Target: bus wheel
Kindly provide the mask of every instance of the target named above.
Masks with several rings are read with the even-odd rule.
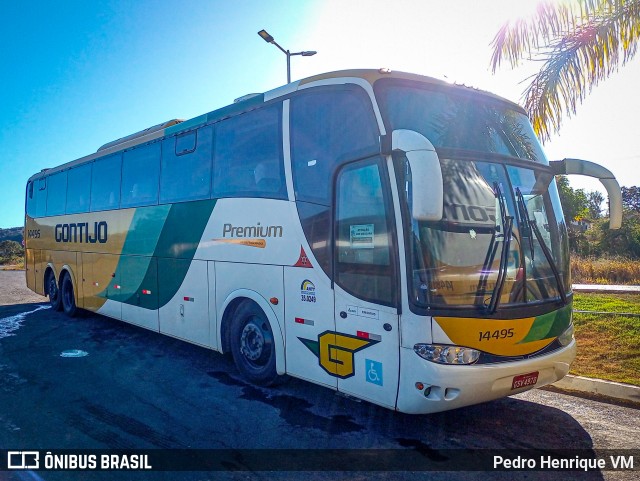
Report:
[[[246,302],[241,304],[235,314],[234,322],[231,328],[231,348],[235,364],[244,378],[253,383],[266,386],[272,384],[277,377],[274,338],[268,320],[260,308],[254,302]]]
[[[64,312],[67,316],[71,317],[75,317],[77,310],[74,294],[73,284],[71,278],[69,274],[65,274],[63,278],[60,290],[60,296],[62,300],[62,304]]]
[[[47,277],[46,283],[48,292],[49,300],[51,307],[54,311],[60,311],[62,307],[60,290],[59,290],[54,273],[50,271]]]

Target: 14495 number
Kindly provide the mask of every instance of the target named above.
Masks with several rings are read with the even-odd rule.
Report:
[[[514,328],[504,329],[483,331],[479,331],[479,342],[485,341],[489,341],[492,339],[498,340],[501,339],[512,338],[514,335]]]

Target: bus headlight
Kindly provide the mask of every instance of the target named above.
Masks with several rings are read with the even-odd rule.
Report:
[[[558,338],[558,342],[563,346],[567,346],[572,340],[574,336],[574,327],[572,321],[569,326]]]
[[[419,356],[429,361],[444,364],[472,364],[476,362],[480,355],[480,351],[466,347],[442,345],[424,344],[416,344],[413,349]]]

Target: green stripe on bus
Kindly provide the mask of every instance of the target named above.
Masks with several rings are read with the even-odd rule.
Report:
[[[546,339],[555,338],[564,332],[570,324],[572,304],[570,302],[568,305],[558,310],[536,317],[527,335],[524,339],[519,342],[521,344]]]
[[[160,258],[178,258],[192,260],[200,243],[204,230],[210,218],[216,203],[215,199],[196,202],[173,204],[171,211],[161,235],[154,255]],[[159,307],[163,306],[171,300],[182,284],[191,262],[176,263],[176,269],[173,275],[162,278],[163,288],[160,292]]]
[[[153,255],[156,258],[177,258],[190,261],[192,260],[199,245],[205,228],[211,216],[216,199],[193,202],[173,204],[162,226]],[[170,301],[184,281],[191,262],[177,263],[171,275],[161,277],[162,289],[156,288],[158,295],[158,308],[162,307]],[[155,285],[162,273],[158,273],[155,265],[149,264],[135,292],[121,302],[133,305],[139,305],[138,291],[142,286]],[[147,307],[143,305],[139,307]]]

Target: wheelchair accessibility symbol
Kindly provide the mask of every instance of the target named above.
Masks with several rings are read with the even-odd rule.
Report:
[[[366,371],[366,381],[377,385],[382,386],[383,384],[383,368],[382,363],[373,360],[365,359]]]

